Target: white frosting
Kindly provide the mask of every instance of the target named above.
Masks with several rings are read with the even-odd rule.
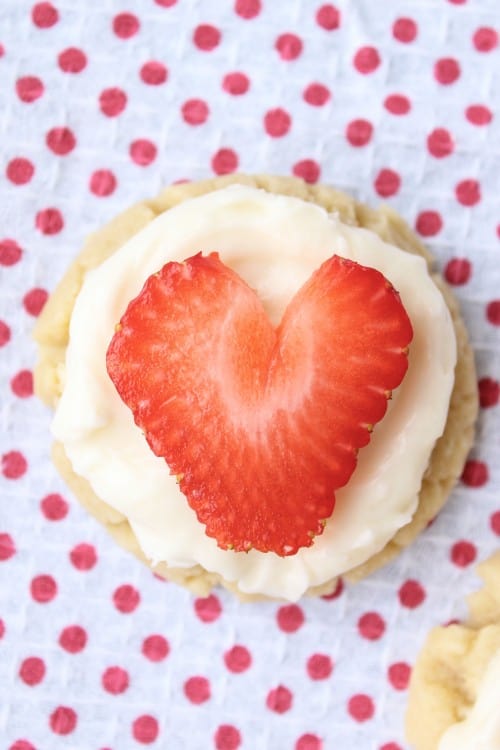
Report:
[[[500,650],[498,650],[491,660],[480,685],[476,701],[465,719],[449,727],[440,740],[438,750],[500,750]]]
[[[345,225],[315,204],[242,186],[233,186],[184,202],[158,217],[100,266],[87,274],[72,315],[66,362],[65,385],[53,423],[53,434],[62,442],[76,473],[86,478],[98,496],[127,517],[147,557],[154,562],[165,561],[172,566],[188,567],[198,564],[238,584],[240,590],[297,600],[308,587],[318,585],[363,562],[381,549],[403,525],[410,521],[416,508],[421,480],[436,439],[443,433],[454,376],[456,345],[453,327],[443,298],[430,278],[423,259],[386,244],[373,233]],[[183,260],[199,251],[215,251],[257,291],[272,321],[277,324],[288,301],[321,263],[334,253],[380,270],[399,291],[414,328],[409,369],[383,421],[376,427],[370,444],[360,452],[358,466],[348,485],[338,492],[335,513],[312,546],[284,559],[272,553],[223,551],[205,533],[163,460],[153,455],[127,407],[121,401],[106,371],[105,355],[116,325],[131,299],[138,295],[146,279],[170,260]]]

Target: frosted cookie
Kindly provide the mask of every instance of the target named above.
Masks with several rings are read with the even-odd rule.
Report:
[[[135,206],[91,237],[48,302],[35,330],[41,357],[34,376],[37,394],[57,411],[53,423],[55,464],[84,506],[125,546],[151,565],[156,572],[204,594],[218,582],[240,594],[296,599],[305,593],[326,593],[334,589],[339,574],[355,581],[384,564],[410,543],[439,511],[460,474],[472,441],[477,399],[473,357],[455,299],[432,269],[432,259],[403,221],[387,207],[375,211],[326,186],[310,186],[297,179],[235,176],[167,188],[158,198]],[[290,545],[281,533],[281,526],[291,527],[292,510],[283,511],[276,529],[266,516],[258,537],[232,539],[202,514],[197,485],[186,488],[191,476],[188,463],[177,463],[179,450],[197,452],[191,463],[198,466],[206,454],[181,437],[170,459],[177,476],[171,475],[161,452],[170,439],[151,415],[148,392],[129,391],[119,375],[129,368],[140,375],[140,359],[132,361],[143,339],[148,341],[148,361],[165,346],[150,337],[142,322],[148,318],[148,293],[155,306],[167,285],[202,271],[208,279],[207,261],[184,261],[202,251],[205,259],[216,250],[227,271],[211,268],[219,284],[222,275],[229,286],[217,288],[214,300],[236,301],[262,317],[249,328],[251,357],[256,349],[255,323],[267,342],[272,328],[302,295],[299,323],[306,331],[303,302],[322,297],[316,279],[311,292],[303,293],[311,277],[336,255],[345,261],[329,263],[331,274],[364,267],[369,280],[364,301],[374,305],[399,297],[412,329],[407,372],[398,358],[407,354],[404,340],[393,341],[398,379],[384,383],[384,365],[372,369],[381,375],[375,389],[384,394],[383,405],[370,405],[347,452],[352,476],[332,499],[317,501],[323,489],[310,480],[311,500],[301,534],[293,526]],[[228,457],[226,468],[214,478],[207,471],[204,481],[212,487],[211,503],[234,533],[236,521],[227,502],[221,510],[213,485],[228,475],[251,471],[247,454]],[[353,379],[373,342],[360,316],[352,337],[344,331],[345,350],[358,345],[357,364],[352,366]],[[167,352],[170,369],[178,353],[185,368],[188,338],[178,344],[173,337]],[[314,435],[318,455],[325,454],[322,467],[345,470],[343,460],[326,456],[320,433]],[[204,443],[222,442],[214,461],[222,465],[227,422]],[[307,335],[301,339],[293,365],[297,376],[309,345]],[[182,316],[169,310],[166,318],[187,336]],[[120,346],[130,333],[135,343],[120,362]],[[288,466],[289,475],[302,470],[301,450]],[[307,324],[315,336],[323,324],[312,312]],[[201,302],[190,297],[184,306],[191,314]],[[129,303],[137,299],[132,319],[124,318]],[[244,497],[235,515],[245,519]],[[242,418],[242,409],[233,409],[234,424]],[[113,339],[116,357],[113,364],[108,353]],[[384,417],[386,398],[394,387],[393,397]],[[238,356],[223,365],[238,369]],[[168,406],[176,395],[158,399]],[[400,311],[390,308],[402,327]],[[240,339],[239,352],[249,355]],[[378,336],[384,325],[372,328]],[[227,328],[227,320],[213,331]],[[358,309],[365,307],[361,293]],[[329,436],[331,420],[324,427]]]
[[[430,633],[414,668],[410,685],[408,709],[406,722],[408,739],[416,750],[499,750],[500,746],[500,551],[477,568],[485,586],[469,598],[470,617],[466,624],[435,628]]]

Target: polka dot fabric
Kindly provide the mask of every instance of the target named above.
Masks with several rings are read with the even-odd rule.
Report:
[[[452,0],[435,5],[414,0],[374,3],[370,0],[298,0],[287,15],[272,0],[231,0],[204,4],[193,0],[135,0],[72,4],[66,1],[1,0],[0,49],[2,153],[0,159],[0,406],[0,736],[6,749],[134,750],[138,748],[327,750],[336,747],[366,750],[404,750],[403,717],[408,682],[419,645],[430,626],[460,618],[462,597],[475,586],[473,566],[500,545],[499,465],[500,295],[500,220],[497,179],[500,163],[498,0]],[[223,590],[200,598],[161,580],[119,549],[78,505],[50,464],[49,414],[33,395],[34,348],[29,335],[49,293],[81,246],[84,237],[133,202],[157,193],[164,184],[237,171],[295,174],[311,184],[320,180],[339,186],[371,204],[389,203],[412,224],[437,257],[439,267],[459,297],[476,352],[481,407],[477,440],[449,504],[429,528],[394,564],[355,586],[340,583],[333,595],[292,604],[267,602],[242,605]]]

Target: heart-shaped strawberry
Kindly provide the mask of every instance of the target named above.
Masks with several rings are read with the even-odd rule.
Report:
[[[155,455],[164,457],[205,530],[223,549],[272,551],[283,557],[312,544],[314,536],[321,533],[334,508],[334,491],[347,483],[356,465],[358,449],[368,444],[373,425],[384,417],[390,392],[401,383],[407,369],[407,349],[413,330],[397,292],[380,272],[333,255],[311,277],[290,302],[277,329],[272,326],[256,293],[214,253],[205,258],[199,254],[182,263],[170,262],[147,280],[140,294],[129,304],[107,351],[107,370],[121,398],[129,407]]]

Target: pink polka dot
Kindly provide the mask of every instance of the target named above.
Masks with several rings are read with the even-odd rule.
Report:
[[[348,706],[347,706],[349,715],[358,722],[364,722],[371,719],[375,712],[375,708],[374,703],[371,697],[365,694],[356,694],[351,697],[348,702]]]
[[[336,581],[335,587],[331,593],[322,595],[321,598],[326,601],[331,601],[336,599],[340,597],[344,590],[344,585],[343,580],[340,576]]]
[[[93,568],[97,562],[97,553],[95,548],[92,544],[82,543],[77,545],[71,550],[69,555],[71,562],[76,569],[80,571],[87,571]]]
[[[195,126],[205,123],[209,115],[209,108],[206,102],[200,99],[190,99],[183,104],[181,110],[184,121],[189,124]]]
[[[235,13],[245,20],[249,20],[254,18],[260,13],[262,5],[260,0],[235,0],[235,4],[234,7]]]
[[[231,173],[237,170],[239,161],[238,156],[234,150],[229,148],[221,148],[212,156],[211,164],[213,171],[218,175],[222,175]]]
[[[284,714],[292,707],[293,699],[293,694],[287,687],[280,685],[278,687],[271,690],[269,692],[266,699],[266,704],[267,708],[279,714]]]
[[[397,94],[387,96],[384,102],[384,107],[392,114],[397,116],[406,115],[410,111],[411,107],[411,102],[405,95]]]
[[[360,48],[356,53],[353,59],[353,65],[358,72],[362,74],[370,74],[376,70],[380,66],[381,60],[378,50],[374,47],[370,46],[366,46]]]
[[[316,11],[316,23],[322,28],[327,31],[331,31],[340,28],[341,18],[340,12],[333,4],[324,4]]]
[[[89,187],[90,191],[95,195],[99,197],[106,197],[112,194],[116,190],[117,182],[115,175],[109,170],[103,169],[101,170],[97,170],[90,176]]]
[[[58,56],[58,65],[63,72],[71,74],[78,74],[87,66],[87,57],[84,51],[75,47],[69,47],[62,51]]]
[[[159,6],[165,8],[169,8],[174,6],[177,2],[177,0],[155,0],[155,3]]]
[[[130,157],[134,163],[140,166],[147,166],[155,160],[157,155],[157,147],[153,142],[146,139],[137,139],[131,143],[129,150]]]
[[[472,124],[478,126],[483,126],[488,124],[492,121],[493,117],[491,110],[487,107],[483,105],[470,105],[465,111],[465,115],[467,120]]]
[[[220,725],[217,729],[214,736],[214,742],[216,750],[237,750],[241,744],[241,733],[237,728],[231,725]]]
[[[64,156],[71,152],[76,147],[76,139],[72,131],[67,127],[54,127],[46,134],[46,143],[49,149],[55,154],[60,156]]]
[[[40,503],[41,510],[46,519],[52,521],[58,521],[63,519],[67,516],[69,508],[68,504],[61,495],[54,493],[55,494],[50,494],[43,498]]]
[[[310,83],[303,92],[303,97],[306,102],[312,106],[320,107],[327,103],[331,97],[331,94],[328,88],[322,84],[318,83]]]
[[[486,307],[486,315],[487,319],[491,324],[496,325],[500,325],[500,300],[494,300],[489,303]]]
[[[139,31],[140,25],[139,19],[134,14],[126,12],[117,14],[114,18],[112,25],[115,35],[122,39],[128,39],[134,36]]]
[[[128,584],[124,584],[116,589],[113,594],[113,602],[117,610],[122,613],[131,613],[138,607],[141,598],[137,589]]]
[[[401,184],[401,179],[398,173],[390,169],[381,169],[375,179],[374,186],[375,190],[379,196],[386,198],[394,195],[399,191]]]
[[[441,230],[443,226],[443,221],[441,215],[437,211],[429,210],[427,211],[423,211],[418,214],[415,225],[416,229],[421,236],[428,237],[437,235]]]
[[[61,211],[56,208],[50,207],[41,210],[36,214],[35,223],[36,228],[44,235],[51,236],[60,232],[64,226],[64,220]]]
[[[410,43],[414,41],[417,35],[418,28],[416,23],[412,18],[402,17],[395,20],[392,28],[392,32],[395,39],[403,43]]]
[[[16,551],[15,543],[10,534],[6,533],[0,532],[0,562],[5,561],[9,559],[15,555]]]
[[[240,645],[236,645],[224,653],[224,661],[227,668],[230,671],[238,674],[243,672],[250,668],[252,662],[252,658],[250,652],[246,647]]]
[[[386,627],[384,619],[376,612],[367,612],[358,619],[358,631],[363,638],[374,641],[379,639],[384,635]]]
[[[33,395],[33,373],[29,370],[21,370],[12,378],[10,383],[13,393],[20,398],[27,398]]]
[[[59,14],[57,9],[49,2],[39,2],[34,5],[32,9],[31,15],[33,23],[40,29],[46,29],[55,25],[59,19]]]
[[[294,633],[304,624],[305,618],[302,608],[296,604],[291,604],[287,605],[284,605],[279,608],[276,615],[278,627],[284,632],[289,633]]]
[[[5,346],[10,340],[11,336],[11,332],[9,327],[4,321],[0,319],[0,347]]]
[[[211,689],[209,680],[202,676],[193,676],[185,681],[183,688],[186,696],[190,702],[197,705],[205,702],[209,700],[211,696]]]
[[[499,382],[489,377],[484,377],[479,380],[478,385],[480,404],[482,408],[487,408],[495,406],[499,403],[500,395],[500,386]]]
[[[0,43],[0,58],[4,56],[5,54],[5,49],[4,45]]]
[[[426,595],[425,589],[423,587],[417,580],[409,579],[402,584],[398,592],[398,597],[402,606],[409,609],[414,609],[421,605],[425,599]]]
[[[443,128],[436,128],[427,136],[427,148],[431,155],[437,158],[442,158],[451,154],[454,149],[454,140],[449,131]]]
[[[46,290],[39,288],[34,288],[25,294],[23,301],[23,305],[27,313],[35,317],[36,317],[40,314],[48,299],[48,293]]]
[[[444,275],[449,284],[456,285],[462,285],[468,282],[471,276],[472,268],[470,261],[464,258],[454,258],[447,262],[444,272]]]
[[[198,49],[202,51],[211,51],[217,47],[221,40],[221,32],[215,26],[208,24],[201,24],[196,27],[193,34],[193,42]]]
[[[9,746],[9,750],[36,750],[36,748],[28,741],[24,739],[20,739],[15,741],[12,745]]]
[[[14,185],[23,185],[28,183],[32,178],[36,169],[30,160],[22,157],[12,159],[7,165],[6,172],[7,177]]]
[[[390,743],[386,743],[382,746],[380,746],[379,750],[402,750],[401,746],[394,742],[388,742]],[[457,0],[448,0],[452,2],[457,2]],[[460,0],[461,3],[462,0]]]
[[[389,666],[387,674],[389,681],[393,688],[399,691],[405,690],[407,689],[411,673],[411,668],[406,662],[397,662]]]
[[[316,654],[311,655],[307,661],[306,668],[308,674],[311,679],[317,681],[327,679],[333,673],[333,663],[331,659],[328,655],[316,653]]]
[[[142,654],[148,659],[153,662],[159,662],[164,660],[168,655],[170,651],[170,647],[166,638],[158,634],[153,634],[144,639],[142,646]]]
[[[80,625],[73,625],[65,628],[61,631],[58,641],[60,646],[69,653],[75,654],[80,652],[85,648],[87,641],[87,633]]]
[[[0,266],[8,267],[14,265],[20,261],[23,253],[22,249],[15,240],[6,238],[7,239],[0,240]]]
[[[159,732],[159,726],[156,718],[150,715],[143,715],[134,720],[132,727],[132,733],[135,740],[143,744],[151,744],[157,739]]]
[[[52,713],[49,720],[50,726],[53,732],[60,735],[67,735],[73,732],[77,724],[77,714],[72,708],[64,706],[58,706]]]
[[[277,108],[268,111],[265,115],[264,120],[264,126],[266,133],[272,137],[281,137],[287,134],[290,129],[292,120],[288,112],[281,108]]]
[[[465,465],[464,469],[461,476],[461,481],[466,485],[470,487],[477,488],[484,486],[489,481],[489,473],[487,465],[483,462],[478,460],[468,460]]]
[[[453,563],[459,567],[466,567],[475,561],[477,556],[477,550],[474,544],[466,540],[462,540],[457,542],[452,546],[450,556]]]
[[[282,60],[289,61],[297,59],[300,55],[303,49],[303,44],[301,39],[296,34],[290,33],[285,33],[278,36],[278,37],[275,43],[275,48]]]
[[[477,204],[481,199],[481,189],[478,181],[471,179],[467,179],[458,183],[455,188],[455,194],[459,203],[467,207],[471,207]]]
[[[16,84],[16,93],[20,100],[25,103],[32,103],[42,96],[44,92],[44,85],[38,77],[32,76],[25,76],[17,79]]]
[[[26,473],[28,466],[26,459],[21,452],[13,450],[15,451],[10,451],[2,455],[1,463],[3,476],[7,479],[18,479]]]
[[[496,511],[491,515],[490,520],[490,525],[492,530],[496,535],[500,536],[500,511]]]
[[[493,51],[498,45],[498,41],[499,39],[497,31],[493,28],[489,27],[481,27],[476,30],[473,36],[473,44],[476,50],[483,53]]]
[[[316,183],[319,179],[321,171],[319,164],[315,161],[311,159],[305,159],[295,163],[292,170],[294,175],[308,183],[312,184]]]
[[[363,147],[369,143],[373,134],[373,125],[368,121],[364,119],[355,119],[348,123],[346,130],[346,137],[351,146],[358,147]]]
[[[460,76],[461,71],[458,61],[453,58],[441,58],[434,64],[434,76],[437,81],[438,82],[443,85],[452,85]]]
[[[142,65],[140,72],[140,77],[145,84],[155,86],[161,85],[167,81],[168,75],[168,69],[164,64],[158,61],[149,61]]]
[[[116,117],[125,109],[127,102],[127,94],[121,89],[115,87],[113,88],[109,88],[102,91],[99,97],[99,105],[102,113],[108,117]]]
[[[222,82],[222,89],[233,96],[239,96],[245,94],[248,90],[250,86],[250,80],[247,75],[241,72],[233,72],[225,75]]]
[[[116,695],[124,693],[128,689],[130,681],[128,672],[124,669],[118,666],[111,666],[104,671],[101,678],[101,683],[104,690],[112,695]]]
[[[294,746],[294,750],[322,750],[323,746],[323,742],[318,736],[313,734],[307,733],[298,738]]]

